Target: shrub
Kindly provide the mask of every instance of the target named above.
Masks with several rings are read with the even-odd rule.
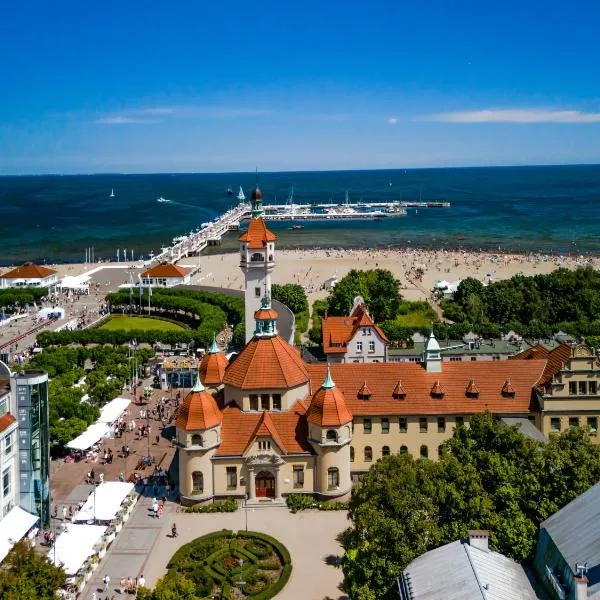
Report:
[[[183,512],[190,513],[210,513],[235,512],[238,508],[238,504],[234,499],[229,498],[223,502],[215,502],[215,503],[198,506],[185,507]]]

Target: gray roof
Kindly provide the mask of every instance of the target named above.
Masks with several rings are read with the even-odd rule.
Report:
[[[408,594],[401,595],[403,600],[536,600],[538,596],[532,587],[522,566],[501,554],[477,548],[469,545],[468,541],[459,540],[426,553],[409,564],[402,577]]]
[[[572,501],[541,524],[541,528],[545,528],[574,574],[576,573],[576,564],[587,562],[590,570],[600,565],[600,484],[599,482]],[[590,584],[593,584],[589,574]]]
[[[438,340],[442,356],[462,354],[470,355],[487,354],[505,354],[514,355],[529,347],[527,343],[518,343],[495,339],[493,340],[484,340],[470,348],[469,344],[461,340],[454,341],[450,340]],[[414,342],[413,346],[409,348],[390,348],[387,355],[394,356],[417,356],[423,354],[425,347],[425,342]]]
[[[502,421],[508,425],[513,426],[517,426],[521,432],[526,436],[538,441],[544,442],[548,442],[548,438],[527,418],[517,417],[502,417]]]

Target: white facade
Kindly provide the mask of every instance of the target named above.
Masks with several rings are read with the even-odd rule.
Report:
[[[43,277],[36,277],[10,278],[0,277],[0,288],[4,289],[12,287],[51,287],[58,283],[58,277],[56,273]]]
[[[176,277],[145,277],[141,279],[141,283],[143,287],[164,287],[168,288],[180,285],[188,285],[191,280],[191,272],[184,276]]]
[[[356,363],[363,363],[386,362],[387,358],[387,343],[378,333],[375,327],[360,327],[355,333],[353,337],[348,341],[346,353],[344,355],[344,360],[339,362]]]
[[[248,242],[242,242],[240,249],[240,266],[245,276],[245,327],[246,343],[252,339],[255,326],[254,313],[261,308],[261,300],[266,295],[271,298],[271,277],[275,264],[275,242],[267,242],[265,248],[258,249],[250,248]]]

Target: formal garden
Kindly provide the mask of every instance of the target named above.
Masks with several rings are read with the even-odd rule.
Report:
[[[168,571],[164,578],[159,581],[153,591],[141,590],[137,597],[141,600],[153,600],[165,597],[192,597],[200,599],[217,598],[235,600],[267,600],[276,596],[286,584],[290,576],[292,568],[289,552],[282,544],[272,537],[258,532],[222,530],[199,538],[181,547],[173,556],[167,566]]]

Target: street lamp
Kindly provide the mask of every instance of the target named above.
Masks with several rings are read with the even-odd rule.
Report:
[[[239,586],[240,588],[247,583],[243,580],[243,563],[244,563],[243,559],[239,559],[240,565],[239,580],[235,582],[235,585]]]

